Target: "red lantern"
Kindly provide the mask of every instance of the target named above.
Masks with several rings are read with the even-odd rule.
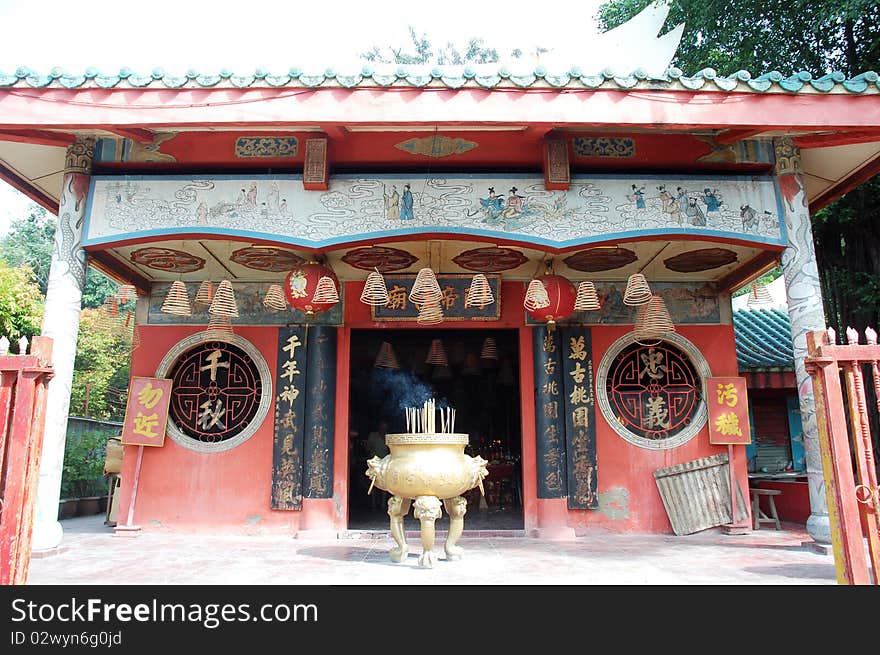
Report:
[[[541,281],[546,289],[550,302],[549,306],[531,310],[527,310],[532,317],[539,321],[552,325],[557,321],[564,320],[572,316],[574,312],[574,307],[577,293],[573,284],[567,279],[561,276],[553,274],[547,274],[536,278]]]
[[[339,292],[339,282],[332,270],[316,262],[308,262],[292,270],[285,279],[284,292],[290,306],[309,315],[321,313],[330,309],[336,303],[314,303],[313,299],[318,282],[324,276],[330,277]]]

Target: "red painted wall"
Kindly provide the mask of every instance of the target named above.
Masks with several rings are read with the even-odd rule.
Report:
[[[167,436],[162,448],[145,448],[139,480],[133,522],[145,529],[214,530],[219,527],[244,533],[256,533],[264,530],[296,532],[301,518],[301,512],[269,510],[272,477],[273,411],[271,407],[266,420],[253,436],[240,446],[221,453],[199,453],[183,448]],[[141,346],[133,351],[131,373],[135,376],[153,376],[162,357],[179,340],[204,328],[204,326],[140,326]],[[124,454],[119,514],[119,524],[124,523],[128,510],[137,452],[137,447],[127,446]],[[277,328],[240,327],[235,332],[250,341],[264,353],[275,353],[277,348]],[[276,365],[275,357],[270,354],[266,359],[274,382]]]
[[[810,515],[809,493],[807,480],[784,481],[760,480],[752,485],[758,488],[781,490],[782,494],[774,497],[774,503],[780,520],[805,524]],[[768,516],[770,516],[767,498],[761,497],[761,507]]]

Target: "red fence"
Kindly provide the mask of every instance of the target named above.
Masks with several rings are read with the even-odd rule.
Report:
[[[842,584],[880,584],[880,533],[877,526],[880,513],[880,496],[865,386],[869,377],[873,385],[875,398],[880,411],[880,348],[877,344],[877,334],[869,328],[866,332],[867,345],[860,345],[858,331],[847,329],[847,345],[834,345],[826,332],[812,332],[807,335],[808,356],[805,363],[812,380],[815,395],[819,438],[838,582]],[[869,568],[869,558],[873,574]]]
[[[34,337],[30,354],[0,355],[0,584],[26,584],[31,552],[31,540],[44,428],[47,384],[53,373],[51,367],[52,339],[45,337]]]

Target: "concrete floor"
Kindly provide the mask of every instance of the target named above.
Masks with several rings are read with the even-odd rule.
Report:
[[[439,561],[434,569],[417,568],[422,545],[415,534],[408,539],[411,551],[406,561],[394,565],[387,556],[394,543],[386,531],[350,531],[343,539],[304,540],[281,536],[192,535],[159,531],[145,532],[135,538],[122,538],[103,525],[103,515],[64,520],[65,536],[61,553],[32,559],[29,584],[92,584],[355,585],[492,584],[631,585],[835,585],[836,579],[833,557],[802,546],[809,538],[802,525],[784,524],[782,531],[764,529],[737,536],[725,535],[717,528],[686,536],[662,535],[619,535],[601,532],[567,541],[544,541],[522,536],[484,536],[461,539],[460,543],[466,550],[463,560],[447,562],[442,554],[442,535],[438,535]]]

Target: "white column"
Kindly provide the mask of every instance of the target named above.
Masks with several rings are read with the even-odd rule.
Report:
[[[55,373],[48,386],[46,416],[32,544],[33,551],[50,550],[60,545],[63,531],[57,519],[70,397],[80,316],[82,291],[85,280],[85,254],[81,247],[82,232],[95,140],[89,137],[77,139],[67,150],[60,203],[41,334],[53,338],[53,366]]]
[[[787,247],[782,256],[782,261],[794,349],[795,370],[803,431],[811,513],[806,525],[808,533],[819,544],[831,544],[830,526],[819,442],[815,402],[811,379],[805,370],[804,359],[807,355],[806,332],[826,329],[821,291],[808,206],[803,180],[799,149],[787,137],[774,140],[776,173],[783,198],[784,217],[787,234]]]

